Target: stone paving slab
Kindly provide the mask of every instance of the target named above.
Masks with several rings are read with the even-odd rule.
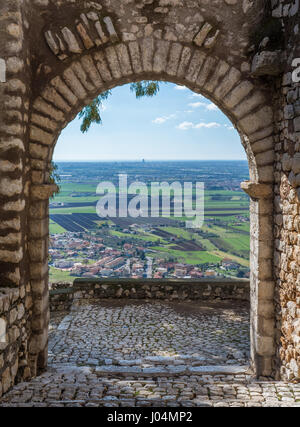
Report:
[[[106,375],[108,374],[113,375],[131,375],[135,376],[139,375],[150,376],[166,376],[168,377],[182,375],[236,375],[250,373],[250,369],[248,365],[246,366],[203,366],[195,367],[184,365],[172,366],[158,365],[146,368],[141,368],[138,366],[117,366],[113,365],[109,366],[103,365],[105,366],[99,366],[95,368],[95,373]]]
[[[87,406],[108,407],[193,407],[201,406],[210,407],[272,407],[300,407],[300,384],[289,384],[282,382],[256,381],[248,375],[222,375],[182,376],[174,378],[162,377],[142,377],[134,378],[129,376],[125,378],[118,376],[100,376],[89,367],[61,367],[57,370],[53,369],[28,383],[21,383],[3,397],[0,401],[0,407],[15,407],[22,406],[35,407],[74,406],[83,407]]]

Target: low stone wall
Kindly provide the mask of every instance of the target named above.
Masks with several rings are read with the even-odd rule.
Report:
[[[50,288],[50,311],[56,311],[69,310],[72,304],[79,304],[90,300],[113,299],[151,299],[171,301],[207,300],[232,300],[249,301],[250,297],[250,284],[248,280],[221,279],[213,280],[155,280],[147,279],[143,280],[123,279],[78,279],[71,283],[62,283],[52,284]]]
[[[61,283],[50,284],[50,297],[49,301],[50,307],[50,312],[57,311],[69,311],[73,303],[74,297],[74,292],[73,283],[63,282],[59,282]]]
[[[15,383],[19,369],[22,369],[22,354],[26,360],[25,354],[26,352],[23,343],[27,336],[26,327],[26,315],[21,293],[19,289],[1,288],[0,291],[0,397],[12,387]],[[26,372],[23,376],[23,378],[26,376]],[[23,366],[24,370],[27,366]]]

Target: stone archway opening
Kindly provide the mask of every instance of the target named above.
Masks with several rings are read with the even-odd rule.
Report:
[[[91,55],[87,55],[66,65],[58,75],[50,77],[34,101],[30,124],[30,152],[32,169],[31,194],[31,213],[29,222],[32,226],[29,245],[29,256],[31,260],[31,280],[36,306],[36,327],[32,338],[34,353],[38,359],[40,368],[45,364],[47,348],[48,302],[48,286],[46,252],[48,235],[48,198],[52,193],[53,187],[49,182],[49,169],[55,144],[61,129],[75,117],[82,108],[86,104],[102,91],[127,83],[142,80],[163,80],[186,86],[193,91],[204,95],[218,106],[228,117],[240,133],[242,143],[246,151],[249,163],[250,181],[242,186],[251,197],[251,330],[251,357],[255,372],[270,376],[273,372],[272,363],[274,351],[273,284],[272,265],[272,217],[273,150],[273,114],[263,90],[259,89],[249,80],[245,80],[240,71],[223,61],[205,54],[196,48],[185,47],[177,43],[161,41],[149,37],[139,42],[121,43]]]
[[[249,326],[247,304],[249,289],[242,280],[229,284],[229,290],[219,294],[217,288],[226,284],[226,280],[219,279],[209,285],[203,276],[203,284],[193,283],[188,279],[182,279],[178,260],[178,276],[174,273],[174,277],[181,279],[172,290],[172,280],[161,280],[159,291],[154,289],[160,281],[152,282],[142,278],[135,284],[136,279],[119,280],[113,273],[109,280],[101,278],[89,281],[88,274],[81,272],[91,270],[84,267],[77,273],[84,278],[75,282],[74,296],[71,303],[69,296],[63,299],[68,285],[57,284],[55,279],[51,276],[52,287],[50,308],[56,312],[68,308],[73,301],[73,308],[77,307],[62,325],[62,330],[57,332],[59,339],[50,335],[49,349],[50,365],[70,361],[96,365],[98,372],[111,372],[128,368],[128,373],[140,370],[143,363],[150,372],[164,372],[170,364],[176,363],[170,370],[183,372],[194,364],[195,370],[201,372],[201,368],[196,368],[197,363],[207,369],[205,365],[246,365],[249,361]],[[64,212],[68,207],[50,205],[51,211],[50,219],[65,227],[70,231],[76,231],[76,226],[85,225],[81,220],[94,218],[96,210],[92,213],[80,214]],[[153,180],[166,180],[159,177],[159,169],[166,171],[167,166],[166,162],[156,166],[156,172],[152,171],[155,164],[147,159],[146,163],[135,162],[136,171],[132,170],[134,163],[129,164],[131,172],[139,174],[142,166],[145,181],[147,176],[146,170],[149,165]],[[124,161],[115,166],[110,163],[108,179],[105,163],[98,163],[100,181],[110,179],[121,171],[125,173],[128,164]],[[90,171],[89,186],[96,171],[96,165],[84,163],[81,168],[76,163],[76,180],[79,192],[84,192],[85,173],[84,168],[88,166]],[[56,236],[53,247],[67,250],[72,238],[71,234],[67,236]],[[203,290],[203,300],[188,290],[188,284]],[[64,174],[72,173],[72,166],[65,162],[59,170]],[[185,91],[186,102],[199,101],[199,97],[189,98],[193,92]],[[236,303],[229,302],[213,304],[214,298],[225,299],[234,299]],[[62,260],[57,259],[56,266],[69,267],[64,256]],[[157,300],[144,305],[135,301],[144,298]],[[80,246],[79,238],[83,240],[87,237],[79,232],[73,235]],[[112,242],[115,231],[113,230],[107,246],[115,247],[116,242]],[[67,184],[62,187],[65,193],[73,178],[66,177]],[[127,238],[131,238],[122,231],[128,226],[119,226],[118,232]],[[105,139],[108,132],[114,130],[109,127],[104,136],[100,129],[98,135]],[[148,219],[142,219],[146,225],[151,225],[151,214]],[[98,255],[103,258],[109,257],[109,251]],[[74,141],[72,155],[79,146]],[[204,296],[209,293],[210,285],[214,289],[209,297]],[[130,150],[130,141],[125,140],[126,148]],[[166,224],[161,224],[161,231],[168,229]],[[91,266],[97,271],[96,258]],[[189,162],[180,165],[188,170]],[[108,233],[97,233],[102,239]],[[169,226],[178,227],[171,219]],[[146,104],[141,104],[148,115]],[[169,287],[167,294],[162,288]],[[95,181],[93,191],[99,184]],[[199,237],[196,232],[191,238]],[[120,163],[120,155],[115,159]],[[63,200],[63,196],[53,201]],[[184,304],[184,299],[192,301]],[[89,299],[87,294],[94,294]],[[179,228],[174,231],[185,231]],[[97,307],[92,305],[101,302]],[[216,227],[220,221],[218,216]],[[71,220],[69,228],[67,220]],[[167,96],[163,93],[160,98]],[[196,164],[192,163],[194,169]]]

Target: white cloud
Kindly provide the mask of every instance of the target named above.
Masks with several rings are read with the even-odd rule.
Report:
[[[174,114],[170,114],[172,115],[166,116],[158,117],[152,121],[152,123],[157,124],[162,124],[171,119],[176,117],[176,115]]]
[[[208,104],[206,104],[202,102],[197,102],[188,104],[190,107],[195,108],[204,107]]]
[[[206,106],[207,110],[212,111],[218,111],[218,108],[215,104],[211,103]]]
[[[193,108],[198,108],[202,107],[209,111],[218,111],[218,107],[214,104],[212,103],[208,104],[203,102],[196,102],[188,104],[188,105]]]
[[[198,129],[207,128],[205,129],[217,128],[221,126],[221,125],[215,122],[207,122],[209,123],[202,122],[197,124],[193,124],[195,123],[185,121],[185,122],[180,123],[176,128],[183,131],[191,129]]]
[[[196,98],[205,99],[203,95],[195,93],[194,93],[189,97],[192,98]]]
[[[162,124],[166,122],[168,120],[164,117],[159,117],[152,121],[154,124]]]
[[[225,125],[225,129],[226,128],[230,131],[236,130],[235,129],[233,126],[225,124],[224,127]]]
[[[195,125],[194,127],[195,129],[208,128],[216,128],[220,127],[220,124],[219,124],[215,122],[210,122],[208,123],[200,123]]]
[[[182,130],[187,130],[194,127],[194,124],[192,122],[188,122],[187,121],[180,123],[177,127],[177,129]]]
[[[173,88],[176,90],[180,90],[183,91],[188,89],[184,86],[178,85],[177,85]]]

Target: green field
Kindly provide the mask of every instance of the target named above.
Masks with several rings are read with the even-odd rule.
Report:
[[[98,183],[69,183],[61,182],[60,184],[59,182],[60,189],[60,193],[54,198],[60,197],[62,194],[67,193],[72,193],[72,192],[76,193],[81,192],[79,193],[87,192],[91,192],[96,193],[96,191]]]
[[[62,282],[66,281],[67,282],[73,282],[75,278],[75,277],[70,275],[69,272],[67,272],[57,269],[53,267],[50,267],[49,272],[49,278],[50,282]]]
[[[206,230],[204,225],[203,230],[204,231],[209,231],[213,233],[218,235],[218,236],[229,244],[234,248],[238,250],[240,249],[243,250],[247,250],[249,247],[249,236],[230,230],[228,230],[222,227],[214,225],[214,226]]]
[[[238,225],[234,225],[234,228],[239,231],[243,231],[249,233],[250,233],[250,223],[243,223],[245,224]]]
[[[207,190],[204,197],[205,203],[205,209],[209,211],[222,208],[227,209],[234,209],[249,207],[249,199],[244,192],[230,191],[221,190],[215,191],[211,190]],[[97,183],[66,183],[62,182],[60,185],[60,192],[51,199],[51,202],[77,203],[94,202],[99,200],[99,196],[83,196],[77,197],[71,196],[71,194],[78,193],[96,193]],[[220,200],[215,200],[213,199],[220,197]]]
[[[194,233],[190,232],[186,229],[177,227],[163,227],[162,230],[166,231],[180,238],[187,239],[185,240],[190,240],[194,237]]]
[[[191,265],[195,265],[207,263],[212,264],[220,262],[222,258],[216,255],[209,252],[203,251],[192,252],[182,251],[172,249],[172,245],[166,247],[156,247],[150,248],[154,250],[163,255],[167,255],[175,258],[180,262],[186,263]]]
[[[185,229],[177,227],[163,227],[162,229],[180,238],[187,240],[193,239],[200,244],[206,251],[192,252],[185,252],[176,250],[172,250],[172,256],[178,257],[182,259],[194,259],[190,264],[198,263],[194,260],[203,259],[208,260],[202,262],[215,262],[210,260],[215,258],[213,257],[218,257],[218,262],[224,258],[228,258],[246,267],[250,266],[247,257],[249,250],[250,240],[249,235],[239,233],[217,226],[207,227],[205,226],[201,229],[207,233],[214,234],[217,236],[216,241],[219,245],[217,246],[212,238],[205,238],[195,233],[193,233]],[[234,253],[234,251],[241,252],[240,256]],[[159,251],[165,252],[166,248],[162,248],[164,249]],[[171,245],[167,249],[170,252]],[[225,251],[220,248],[228,249]],[[182,254],[189,254],[186,256]]]
[[[84,207],[78,207],[64,208],[50,209],[50,214],[63,214],[82,213],[96,213],[96,211],[95,206],[88,206]]]
[[[50,219],[49,224],[49,230],[50,234],[61,234],[66,232],[66,230],[62,227],[59,225],[55,223]]]

